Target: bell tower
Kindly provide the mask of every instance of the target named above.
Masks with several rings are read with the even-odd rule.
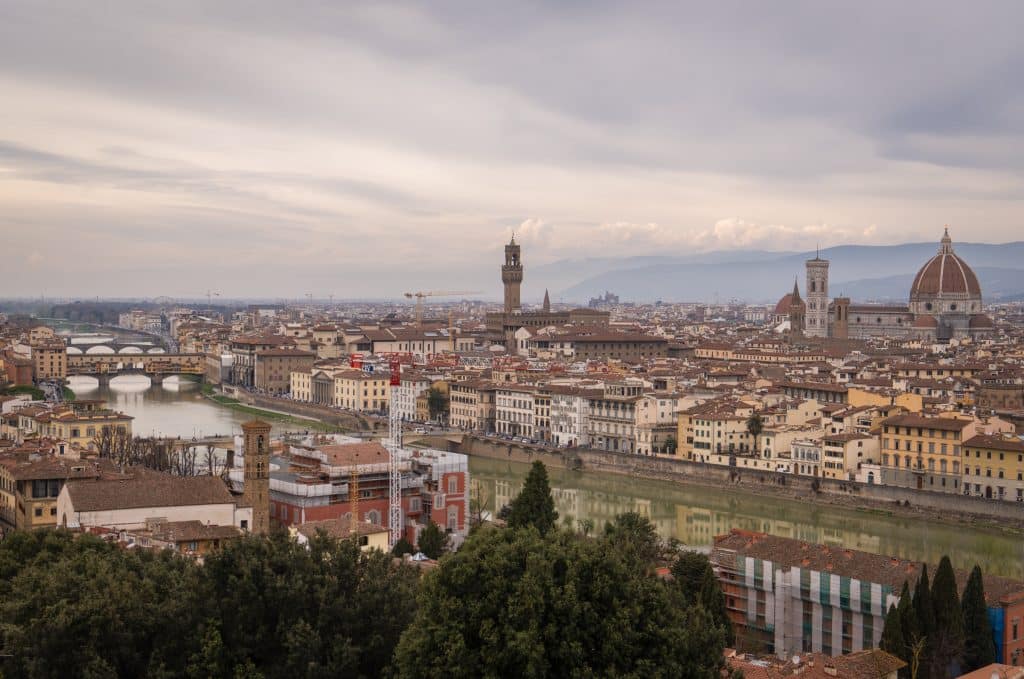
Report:
[[[501,271],[504,288],[504,312],[507,314],[521,309],[520,296],[520,289],[523,276],[523,268],[520,255],[520,246],[514,241],[514,233],[511,240],[505,247],[505,261]]]
[[[806,291],[807,297],[806,304],[805,335],[813,337],[828,337],[829,277],[829,261],[821,258],[819,253],[815,258],[806,261]]]
[[[263,535],[269,534],[269,497],[270,439],[271,424],[258,420],[253,420],[242,424],[244,444],[244,474],[243,499],[252,509],[252,522],[248,529],[254,534]]]
[[[800,295],[797,280],[794,278],[794,285],[791,300],[789,316],[790,320],[790,338],[804,337],[806,318],[806,305]]]

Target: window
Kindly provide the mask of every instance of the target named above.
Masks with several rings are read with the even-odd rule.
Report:
[[[434,494],[434,509],[443,509],[445,502],[445,498],[443,494]]]
[[[34,515],[37,517],[41,517],[43,512],[41,507],[36,507],[34,510]]]
[[[448,478],[448,494],[456,494],[458,491],[458,477],[454,476]]]

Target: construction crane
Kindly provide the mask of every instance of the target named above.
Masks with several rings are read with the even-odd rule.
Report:
[[[421,292],[407,292],[403,295],[409,299],[416,298],[416,319],[417,327],[422,327],[423,298],[427,297],[450,296],[476,294],[480,294],[480,291],[435,291]]]
[[[396,393],[401,384],[401,365],[397,357],[390,360],[389,441],[387,447],[389,454],[389,513],[388,517],[389,539],[389,547],[393,547],[403,536],[404,530],[401,503],[401,472],[399,467],[402,444],[402,421],[396,405]]]

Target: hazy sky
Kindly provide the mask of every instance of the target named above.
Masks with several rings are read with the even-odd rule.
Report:
[[[391,296],[406,289],[473,288],[497,297],[500,247],[514,229],[523,242],[527,267],[567,257],[678,253],[743,247],[802,250],[842,243],[872,244],[937,240],[946,222],[957,240],[1000,242],[1024,238],[1024,40],[1024,2],[846,2],[450,2],[412,5],[377,2],[60,2],[0,0],[0,295],[204,295],[209,288],[234,296]]]

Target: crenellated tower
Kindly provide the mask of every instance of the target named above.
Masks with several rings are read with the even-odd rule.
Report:
[[[521,310],[520,293],[521,284],[523,279],[523,268],[520,253],[520,246],[514,241],[514,233],[511,240],[505,247],[505,262],[502,268],[502,281],[504,285],[504,312],[508,313]]]

